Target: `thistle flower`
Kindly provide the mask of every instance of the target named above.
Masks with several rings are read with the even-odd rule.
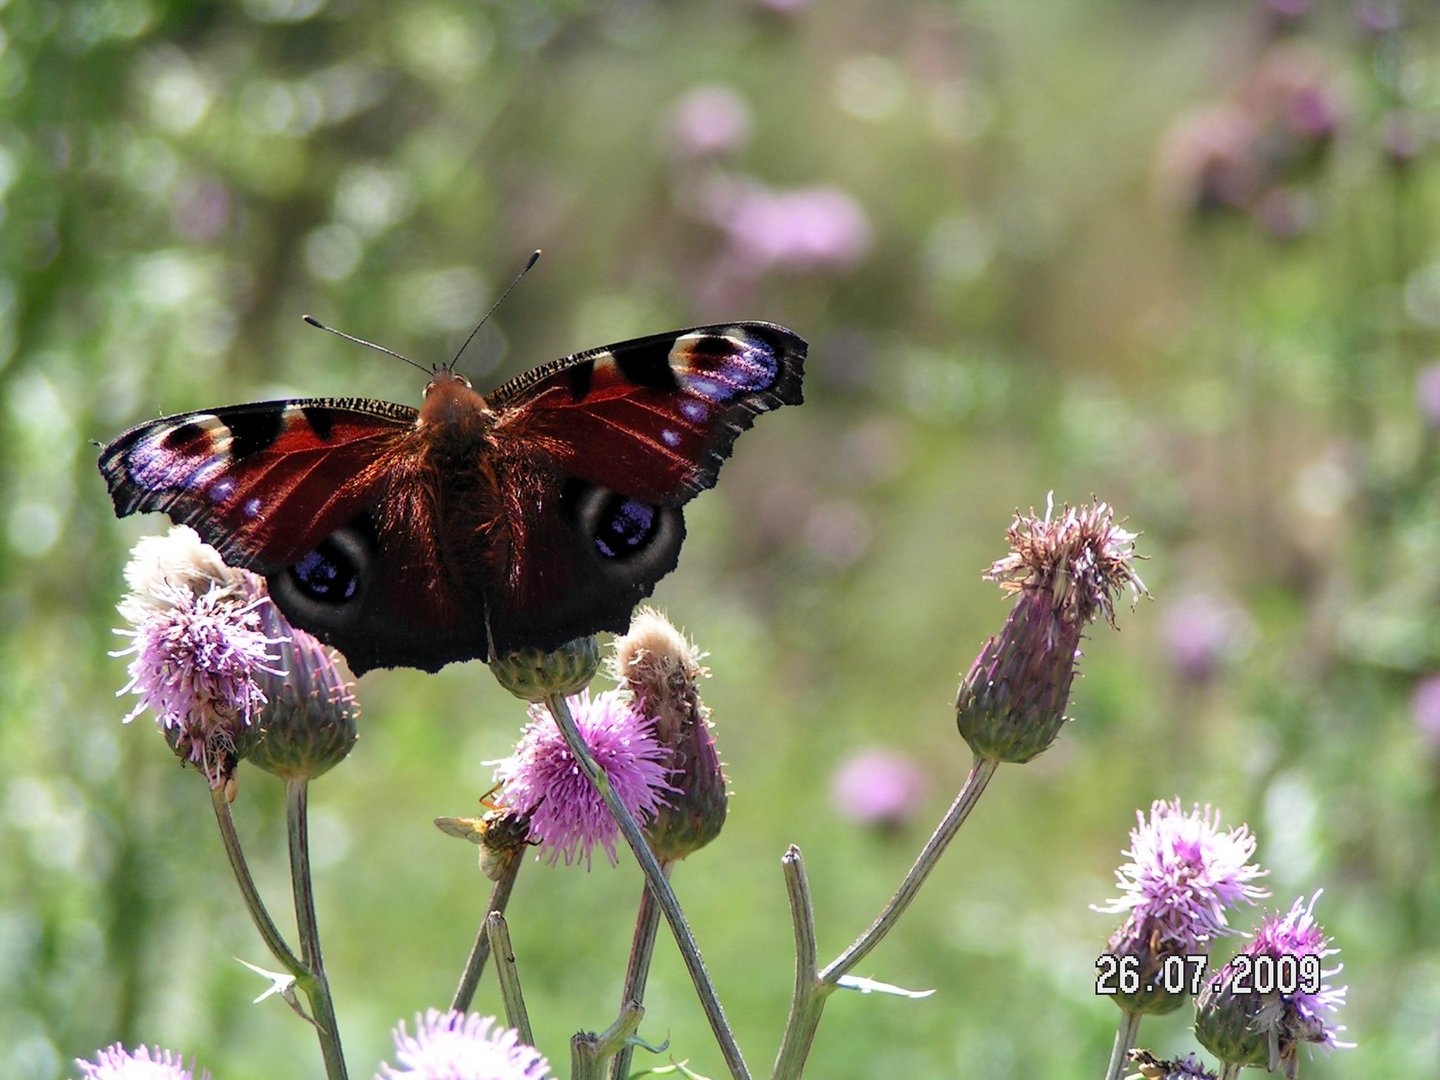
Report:
[[[260,626],[278,641],[280,672],[266,671],[260,678],[269,699],[260,714],[263,736],[246,757],[252,764],[282,778],[312,779],[324,773],[346,757],[357,741],[359,708],[350,683],[344,678],[334,652],[307,632],[292,626],[272,603],[259,607]]]
[[[930,786],[925,769],[914,758],[896,751],[879,748],[868,748],[853,754],[836,771],[831,784],[831,803],[838,814],[858,824],[885,830],[896,830],[910,821],[922,807]]]
[[[744,99],[730,87],[718,84],[706,84],[691,89],[670,109],[669,130],[674,149],[684,158],[702,158],[727,154],[739,149],[747,141],[751,126],[750,110]]]
[[[195,1074],[193,1062],[189,1067],[185,1066],[182,1056],[157,1046],[153,1049],[142,1045],[129,1052],[122,1044],[118,1042],[96,1053],[95,1062],[76,1060],[81,1071],[80,1080],[208,1080],[210,1073]]]
[[[111,655],[135,657],[129,664],[129,681],[118,694],[134,693],[142,699],[124,719],[128,723],[149,707],[172,748],[183,759],[198,765],[214,788],[225,784],[260,733],[258,717],[267,700],[263,679],[284,673],[275,666],[282,637],[266,633],[259,610],[269,603],[260,580],[250,573],[230,568],[191,530],[180,525],[164,536],[141,539],[124,573],[131,590],[117,608],[135,629],[118,629],[116,633],[133,639],[132,645]]]
[[[546,707],[531,705],[530,718],[512,756],[499,763],[496,772],[503,803],[514,812],[530,818],[529,837],[550,852],[550,861],[582,859],[588,869],[594,845],[600,845],[613,865],[617,862],[614,843],[618,830],[601,797],[581,771]],[[674,788],[668,783],[667,752],[655,736],[654,723],[643,715],[622,691],[614,690],[591,697],[587,691],[567,701],[581,735],[620,801],[642,825],[653,819]]]
[[[956,703],[958,728],[977,757],[1020,763],[1033,759],[1051,744],[1062,726],[1084,626],[1100,614],[1114,627],[1114,599],[1127,587],[1134,601],[1145,588],[1131,565],[1135,535],[1114,524],[1111,507],[1099,502],[1077,508],[1064,507],[1057,518],[1049,501],[1044,519],[1016,514],[1007,532],[1012,551],[984,574],[1018,599],[1000,634],[988,640],[961,683]]]
[[[415,1018],[415,1035],[408,1034],[403,1020],[394,1031],[397,1065],[382,1064],[376,1080],[541,1080],[549,1075],[549,1063],[540,1052],[522,1042],[514,1029],[499,1027],[495,1017],[431,1009]]]
[[[637,612],[626,635],[615,640],[614,674],[641,713],[653,721],[656,739],[668,752],[670,792],[644,831],[653,852],[662,863],[680,860],[712,841],[723,828],[728,808],[727,780],[720,762],[707,711],[699,695],[699,679],[709,674],[696,647],[660,613],[646,606]]]
[[[1327,1050],[1354,1046],[1335,1038],[1345,1028],[1332,1025],[1332,1014],[1344,1003],[1347,987],[1335,988],[1326,981],[1342,971],[1342,964],[1324,970],[1323,959],[1338,953],[1313,916],[1313,909],[1321,894],[1318,890],[1308,903],[1301,896],[1283,916],[1278,912],[1266,917],[1245,947],[1209,979],[1196,1004],[1196,1036],[1204,1046],[1227,1063],[1281,1069],[1288,1080],[1298,1075],[1299,1046],[1305,1042]]]
[[[1107,941],[1107,951],[1113,956],[1137,958],[1142,984],[1138,994],[1117,994],[1116,1004],[1130,1012],[1159,1014],[1172,1011],[1183,1002],[1183,996],[1168,992],[1163,985],[1149,986],[1168,958],[1205,955],[1213,939],[1231,933],[1227,913],[1241,902],[1253,903],[1268,893],[1250,882],[1265,872],[1249,861],[1257,843],[1245,824],[1222,833],[1218,811],[1196,805],[1186,814],[1178,800],[1153,802],[1148,822],[1137,810],[1137,827],[1130,831],[1130,846],[1124,853],[1132,860],[1115,871],[1121,896],[1093,909],[1105,913],[1126,913],[1126,919]]]

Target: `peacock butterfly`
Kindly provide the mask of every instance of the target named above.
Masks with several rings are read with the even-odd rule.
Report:
[[[192,527],[228,561],[266,576],[272,598],[291,621],[340,649],[357,675],[376,667],[408,666],[433,671],[452,661],[500,656],[524,647],[548,649],[597,630],[624,630],[635,604],[675,567],[685,531],[681,505],[715,483],[720,466],[757,414],[784,404],[800,404],[806,342],[786,328],[744,321],[664,333],[567,356],[521,375],[484,397],[450,365],[434,368],[419,409],[373,399],[325,398],[259,402],[165,417],[131,428],[105,447],[99,462],[118,516],[156,510]]]

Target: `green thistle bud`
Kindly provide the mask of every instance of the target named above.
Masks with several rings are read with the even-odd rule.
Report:
[[[668,779],[674,790],[644,830],[653,852],[662,863],[680,860],[712,841],[722,830],[728,811],[727,783],[710,728],[708,711],[700,699],[698,681],[708,673],[695,646],[659,612],[644,607],[635,615],[628,633],[615,641],[614,675],[655,726],[657,740],[670,751],[672,771]]]
[[[260,609],[261,625],[280,640],[278,666],[282,674],[268,673],[264,680],[268,700],[258,717],[263,736],[245,758],[254,765],[284,779],[314,779],[344,759],[356,743],[359,706],[337,663],[336,655],[308,633],[292,626],[271,603]]]
[[[545,652],[535,648],[524,649],[489,661],[489,667],[501,686],[523,701],[539,702],[551,695],[575,695],[588,686],[599,666],[599,650],[593,635],[569,641],[553,651]]]
[[[1056,519],[1049,504],[1044,518],[1015,516],[1006,534],[1013,550],[983,575],[1019,597],[1000,634],[988,640],[961,683],[956,702],[958,729],[976,755],[992,761],[1026,763],[1047,749],[1061,730],[1085,625],[1101,614],[1114,626],[1114,598],[1125,587],[1136,597],[1145,589],[1132,567],[1134,534],[1115,526],[1110,506],[1096,502],[1074,510],[1066,505]]]
[[[1198,1042],[1224,1063],[1243,1066],[1268,1067],[1270,1060],[1269,1044],[1266,1033],[1256,1021],[1264,1000],[1261,995],[1234,992],[1223,969],[1208,980],[1195,1002],[1196,1016],[1194,1031]]]

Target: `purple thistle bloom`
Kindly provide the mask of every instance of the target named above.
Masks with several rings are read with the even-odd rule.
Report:
[[[499,764],[495,776],[502,785],[502,802],[517,814],[530,815],[530,838],[549,850],[552,863],[563,856],[567,865],[578,856],[589,868],[592,848],[599,843],[614,866],[617,827],[600,796],[578,766],[546,707],[537,704],[530,707],[531,722],[524,728],[513,755]],[[654,817],[675,789],[669,782],[668,751],[655,736],[654,724],[618,689],[591,698],[588,691],[567,699],[579,731],[619,799],[642,826]]]
[[[376,1080],[541,1080],[549,1075],[549,1063],[540,1052],[522,1042],[514,1029],[497,1026],[496,1017],[429,1009],[423,1016],[417,1015],[415,1035],[408,1035],[403,1021],[395,1028],[394,1037],[398,1067],[383,1063]]]
[[[1222,833],[1218,811],[1197,805],[1187,814],[1178,800],[1153,802],[1148,820],[1137,810],[1137,827],[1130,831],[1130,846],[1124,853],[1132,860],[1115,871],[1121,896],[1093,909],[1104,913],[1129,913],[1116,937],[1175,946],[1179,953],[1203,952],[1212,939],[1231,933],[1226,912],[1242,902],[1253,903],[1268,892],[1248,882],[1266,872],[1249,861],[1257,842],[1245,824]]]
[[[721,191],[714,210],[715,221],[727,235],[730,255],[742,273],[758,276],[772,270],[793,271],[844,271],[856,266],[869,251],[872,239],[869,221],[859,202],[843,191],[826,185],[778,192],[755,182],[741,182]]]
[[[1196,592],[1180,598],[1166,607],[1162,615],[1161,633],[1172,669],[1184,681],[1194,684],[1208,683],[1218,674],[1226,662],[1244,649],[1251,632],[1248,619],[1244,612],[1226,598],[1202,592]]]
[[[710,84],[696,87],[686,93],[672,108],[669,120],[670,132],[677,151],[686,158],[698,158],[722,155],[738,150],[747,140],[751,125],[750,111],[744,99],[732,89],[724,85]]]
[[[1411,695],[1411,710],[1413,723],[1421,737],[1432,750],[1440,751],[1440,673],[1422,678],[1416,685]]]
[[[130,679],[118,694],[133,692],[142,699],[124,720],[128,723],[149,707],[176,753],[198,765],[214,787],[230,779],[244,744],[259,734],[256,718],[268,700],[262,684],[264,677],[285,674],[274,666],[279,658],[272,649],[285,639],[266,634],[259,609],[269,602],[257,577],[230,568],[190,530],[181,527],[164,537],[148,538],[137,544],[125,574],[132,590],[118,608],[136,629],[115,631],[134,640],[130,646],[111,655],[134,657],[128,668]]]
[[[182,1055],[157,1047],[153,1050],[141,1044],[134,1052],[127,1051],[121,1043],[116,1043],[97,1052],[94,1062],[79,1060],[75,1061],[81,1070],[81,1080],[208,1080],[209,1072],[202,1072],[197,1079],[192,1066],[185,1067]]]
[[[1211,977],[1197,1001],[1196,1034],[1202,1043],[1227,1062],[1278,1069],[1290,1080],[1298,1074],[1300,1045],[1305,1042],[1327,1050],[1354,1046],[1335,1037],[1344,1027],[1332,1025],[1333,1013],[1344,1003],[1347,988],[1330,986],[1328,980],[1342,971],[1342,964],[1324,970],[1322,960],[1338,953],[1315,920],[1312,911],[1321,894],[1318,890],[1308,903],[1301,896],[1284,915],[1277,912],[1267,916],[1242,950]],[[1279,963],[1261,964],[1262,958],[1270,962],[1291,958],[1301,961],[1294,971]]]

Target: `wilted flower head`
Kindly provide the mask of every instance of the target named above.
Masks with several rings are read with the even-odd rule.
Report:
[[[376,1080],[541,1080],[549,1075],[549,1063],[539,1051],[523,1043],[515,1030],[498,1026],[495,1017],[430,1009],[422,1016],[417,1014],[414,1035],[409,1034],[403,1021],[396,1028],[394,1035],[397,1065],[382,1064]]]
[[[1347,987],[1334,988],[1327,981],[1342,970],[1341,964],[1325,970],[1323,960],[1338,953],[1313,917],[1313,909],[1321,894],[1318,890],[1308,903],[1301,896],[1284,915],[1277,912],[1265,918],[1247,945],[1209,979],[1197,1002],[1196,1034],[1201,1043],[1226,1062],[1280,1069],[1291,1080],[1297,1075],[1299,1045],[1309,1043],[1327,1050],[1354,1046],[1335,1037],[1344,1027],[1333,1025],[1333,1014],[1344,1003]]]
[[[1135,534],[1118,527],[1108,504],[1095,502],[1078,508],[1064,506],[1057,517],[1048,502],[1045,518],[1016,514],[1007,532],[1011,553],[994,564],[984,576],[1018,599],[1000,634],[988,640],[961,683],[957,701],[957,724],[974,753],[985,759],[1021,763],[1033,759],[1051,744],[1062,726],[1083,628],[1100,614],[1114,627],[1114,600],[1127,588],[1135,599],[1145,589],[1133,566]]]
[[[1229,933],[1228,912],[1242,901],[1252,903],[1267,893],[1249,882],[1264,872],[1248,860],[1254,854],[1255,840],[1244,825],[1222,833],[1218,812],[1197,805],[1187,814],[1178,800],[1153,802],[1148,821],[1137,811],[1137,827],[1130,831],[1130,847],[1124,852],[1132,861],[1116,869],[1121,896],[1094,910],[1127,915],[1106,944],[1109,954],[1138,959],[1142,988],[1137,994],[1117,994],[1116,1004],[1130,1012],[1161,1014],[1179,1007],[1184,996],[1169,992],[1163,983],[1149,986],[1168,958],[1206,954],[1212,939]]]
[[[592,848],[599,843],[613,865],[616,861],[614,842],[618,829],[601,797],[578,766],[548,710],[539,704],[530,706],[530,718],[512,755],[496,768],[503,804],[517,813],[530,815],[529,836],[550,852],[551,863],[562,857],[567,864],[578,857],[589,867]],[[655,736],[654,724],[637,709],[626,694],[616,689],[591,697],[587,691],[567,702],[583,739],[620,800],[642,825],[654,817],[673,789],[668,782],[668,753]]]
[[[143,1045],[130,1052],[119,1042],[96,1053],[95,1062],[76,1060],[81,1071],[80,1080],[208,1080],[210,1073],[202,1071],[197,1077],[193,1065],[186,1067],[182,1056],[157,1046],[153,1050]]]
[[[260,730],[257,717],[267,700],[264,678],[284,674],[276,666],[282,637],[267,633],[258,609],[269,604],[261,581],[252,574],[228,567],[189,529],[180,525],[163,537],[148,537],[138,542],[124,574],[131,589],[118,608],[134,628],[115,631],[133,639],[131,646],[112,655],[134,657],[129,666],[130,680],[120,693],[135,692],[141,699],[125,722],[150,708],[176,753],[200,766],[214,788],[226,782]]]
[[[652,850],[663,863],[682,859],[712,841],[724,825],[728,808],[727,782],[711,730],[708,711],[699,697],[699,680],[707,675],[699,650],[659,612],[646,606],[637,611],[626,634],[615,641],[614,675],[641,713],[653,721],[656,739],[667,752],[671,791],[644,830]]]
[[[879,748],[868,748],[852,755],[837,769],[831,784],[831,802],[836,812],[855,823],[887,829],[896,828],[909,822],[922,807],[930,787],[929,777],[922,765],[912,757],[897,751]]]

